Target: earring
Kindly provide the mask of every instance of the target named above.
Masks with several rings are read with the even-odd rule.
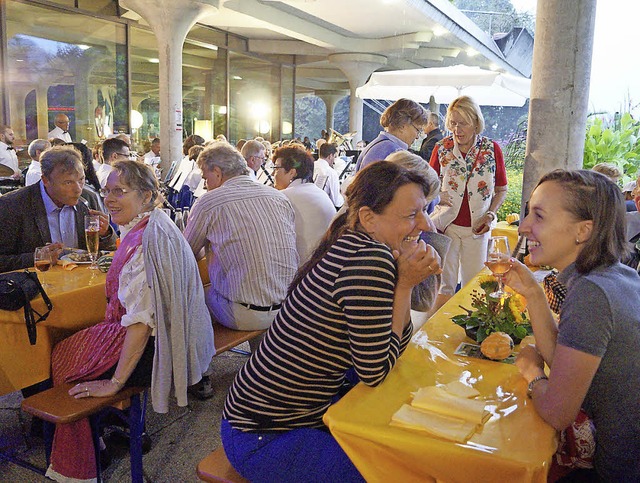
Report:
[[[581,243],[579,239],[576,238],[575,243],[577,245],[579,245]]]

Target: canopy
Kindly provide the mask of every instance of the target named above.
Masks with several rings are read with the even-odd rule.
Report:
[[[396,100],[403,97],[423,103],[429,102],[431,96],[439,103],[448,104],[461,95],[471,96],[480,105],[511,106],[522,107],[530,94],[530,79],[523,77],[462,65],[456,65],[448,67],[416,69],[381,72],[374,73],[366,84],[356,90],[356,96],[365,99],[375,99]]]

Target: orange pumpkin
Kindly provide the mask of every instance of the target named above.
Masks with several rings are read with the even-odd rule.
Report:
[[[487,338],[485,338],[481,344],[481,352],[486,357],[493,360],[502,360],[510,356],[514,347],[513,339],[507,334],[503,332],[495,332],[490,334]]]

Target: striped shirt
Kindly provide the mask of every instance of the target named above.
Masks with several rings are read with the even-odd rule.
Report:
[[[348,232],[335,243],[324,257],[288,296],[260,346],[237,375],[230,389],[222,415],[233,427],[246,431],[283,431],[301,427],[324,428],[322,417],[341,387],[347,370],[353,367],[362,382],[374,387],[384,380],[409,342],[412,334],[412,323],[407,324],[401,340],[392,330],[392,312],[397,271],[394,259],[389,248],[358,232]]]
[[[280,302],[285,298],[288,286],[294,277],[298,264],[294,217],[294,211],[287,197],[273,188],[256,183],[245,175],[239,175],[228,180],[221,186],[202,195],[192,208],[185,232],[185,237],[196,255],[205,247],[208,253],[208,271],[212,286],[218,293],[230,301],[261,306],[269,306]]]

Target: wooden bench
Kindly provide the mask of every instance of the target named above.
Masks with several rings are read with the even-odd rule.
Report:
[[[215,322],[213,323],[214,335],[214,343],[216,350],[216,355],[233,349],[244,342],[249,341],[265,333],[265,330],[243,331],[231,329],[221,324]]]
[[[21,404],[22,410],[49,423],[45,435],[45,442],[46,464],[49,465],[53,432],[52,424],[60,424],[71,423],[83,418],[90,418],[96,454],[97,478],[101,482],[101,470],[99,462],[99,421],[102,411],[109,407],[119,410],[128,407],[130,412],[128,417],[130,440],[131,478],[134,483],[142,483],[143,479],[142,454],[142,434],[144,430],[144,419],[145,409],[139,396],[147,390],[143,387],[128,387],[111,396],[103,397],[93,397],[76,399],[68,394],[69,389],[75,384],[67,383],[49,389],[24,399]]]
[[[236,472],[228,460],[222,446],[220,446],[201,461],[197,466],[197,475],[200,480],[208,482],[223,483],[247,483],[249,482]]]

